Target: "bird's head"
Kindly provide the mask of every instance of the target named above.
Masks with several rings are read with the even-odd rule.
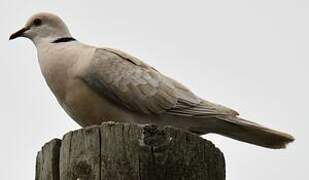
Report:
[[[60,17],[50,13],[42,12],[44,13],[39,13],[34,15],[30,17],[23,28],[16,32],[12,34],[9,38],[11,40],[20,37],[25,37],[31,39],[35,44],[38,43],[43,40],[52,41],[58,38],[69,37],[71,36],[69,31],[67,27]]]

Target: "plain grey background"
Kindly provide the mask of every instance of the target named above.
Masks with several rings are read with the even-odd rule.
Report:
[[[63,1],[5,0],[0,2],[0,88],[0,115],[1,121],[0,140],[1,144],[0,163],[1,179],[10,180],[23,179],[33,179],[36,153],[44,143],[55,137],[61,138],[65,132],[79,128],[62,110],[41,76],[37,60],[35,47],[29,40],[21,39],[9,42],[8,36],[23,26],[29,16],[37,12],[46,11],[56,13],[64,19],[75,38],[85,43],[121,49],[144,60],[166,74],[183,83],[200,96],[238,110],[243,117],[274,128],[291,133],[297,140],[285,150],[271,150],[250,145],[215,135],[209,135],[205,137],[211,140],[224,152],[227,166],[227,180],[294,179],[305,179],[308,168],[308,124],[309,119],[308,112],[308,86],[309,10],[309,2],[304,0],[264,0],[256,1],[234,0],[220,0],[216,1],[202,0],[190,1],[168,0],[144,1],[140,0],[86,1],[69,0]]]

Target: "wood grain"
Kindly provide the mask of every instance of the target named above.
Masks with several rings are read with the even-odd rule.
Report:
[[[223,154],[211,142],[193,134],[169,127],[162,128],[152,125],[145,125],[123,124],[111,122],[107,122],[99,126],[88,127],[67,133],[64,137],[62,141],[57,139],[51,141],[43,146],[42,150],[38,153],[36,165],[36,180],[225,180],[225,163]]]

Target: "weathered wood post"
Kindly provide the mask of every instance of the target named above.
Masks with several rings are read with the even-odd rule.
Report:
[[[161,129],[152,125],[148,125],[142,126],[130,124],[123,124],[108,122],[101,125],[82,129],[67,133],[62,140],[55,139],[44,145],[42,149],[37,155],[36,168],[36,176],[35,180],[225,180],[225,161],[222,153],[210,142],[190,133],[168,127]]]

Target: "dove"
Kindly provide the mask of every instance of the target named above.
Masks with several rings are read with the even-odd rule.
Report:
[[[169,77],[137,58],[119,50],[88,45],[78,41],[71,34],[67,26],[60,17],[51,13],[41,12],[30,17],[24,27],[10,36],[10,40],[20,37],[24,37],[30,39],[36,47],[39,65],[46,82],[59,103],[68,115],[82,127],[93,125],[98,125],[106,121],[142,124],[154,124],[160,127],[171,126],[200,135],[211,133],[219,134],[236,140],[268,148],[276,149],[285,148],[287,144],[295,140],[292,136],[286,133],[271,129],[239,117],[239,113],[227,107],[210,102],[196,95],[185,86]]]

